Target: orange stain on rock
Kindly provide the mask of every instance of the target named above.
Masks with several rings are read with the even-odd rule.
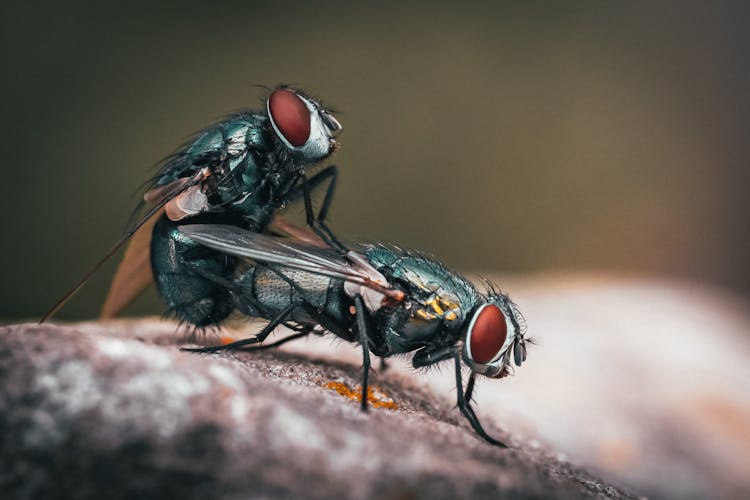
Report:
[[[389,397],[377,388],[368,387],[367,399],[371,406],[378,408],[384,408],[394,410],[398,408],[398,405]],[[347,385],[341,382],[336,382],[332,381],[327,383],[322,386],[328,389],[333,390],[337,392],[348,399],[359,402],[361,401],[361,387],[359,387],[352,389]]]

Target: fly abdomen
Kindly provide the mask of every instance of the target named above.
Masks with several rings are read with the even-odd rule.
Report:
[[[162,216],[154,227],[150,254],[152,267],[157,289],[166,302],[171,313],[182,321],[187,321],[198,326],[206,326],[220,323],[231,313],[233,306],[229,290],[220,280],[231,278],[236,258],[210,251],[185,237],[179,233],[177,223],[169,220],[166,216]]]
[[[271,267],[263,265],[251,265],[238,274],[236,281],[238,293],[235,297],[235,304],[237,309],[247,315],[270,319],[293,304],[301,305],[292,312],[290,320],[303,325],[315,326],[319,323],[310,316],[302,305],[313,308],[340,321],[345,322],[349,302],[343,291],[343,282],[322,275],[285,267]]]

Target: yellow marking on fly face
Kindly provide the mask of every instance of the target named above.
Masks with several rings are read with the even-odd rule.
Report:
[[[453,311],[449,311],[445,316],[446,319],[450,321],[456,320],[457,316]]]
[[[378,408],[384,408],[394,410],[399,406],[389,397],[378,388],[368,387],[367,400],[371,406]],[[351,389],[346,383],[331,381],[322,386],[325,388],[336,391],[341,395],[353,401],[361,402],[361,387]]]

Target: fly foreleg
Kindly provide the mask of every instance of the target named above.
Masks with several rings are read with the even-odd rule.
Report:
[[[466,400],[461,377],[461,354],[456,350],[454,355],[455,363],[455,369],[457,396],[457,406],[461,412],[467,419],[476,433],[490,444],[504,448],[509,447],[504,443],[497,440],[488,435],[481,425],[469,401]],[[470,382],[467,392],[470,396],[473,389],[473,383]]]
[[[475,383],[476,373],[472,372],[466,387],[464,395],[464,399],[468,405],[471,403],[473,391]]]
[[[338,177],[338,170],[335,164],[327,167],[308,181],[312,189],[330,177],[330,180],[322,204],[318,212],[317,223],[322,231],[326,233],[328,237],[342,253],[347,253],[348,249],[339,241],[327,225],[327,219],[329,210],[332,203]]]
[[[301,185],[292,191],[286,198],[287,202],[292,202],[302,198],[304,203],[306,216],[306,223],[315,233],[319,237],[328,245],[338,250],[344,255],[348,253],[348,249],[339,241],[327,225],[326,221],[333,199],[337,182],[338,174],[338,170],[335,164],[327,167],[308,179],[304,174],[300,176],[300,181]],[[326,181],[328,182],[322,204],[317,214],[315,214],[312,205],[311,192]]]
[[[332,196],[332,192],[335,185],[335,176],[330,184],[322,207],[317,218],[316,218],[312,207],[311,190],[309,181],[304,175],[301,180],[302,184],[303,194],[306,216],[306,222],[320,238],[330,246],[339,250],[342,254],[346,254],[348,250],[332,233],[325,223],[324,219],[327,214]]]

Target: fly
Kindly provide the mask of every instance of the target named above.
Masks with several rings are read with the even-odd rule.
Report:
[[[522,317],[509,297],[489,285],[486,293],[481,293],[463,277],[422,254],[380,244],[364,244],[344,255],[325,244],[315,245],[295,239],[260,234],[231,226],[213,225],[183,225],[179,230],[182,235],[211,249],[240,260],[231,280],[198,267],[193,270],[228,290],[235,308],[244,314],[270,321],[256,336],[224,345],[190,349],[199,352],[211,352],[234,348],[253,349],[276,346],[323,329],[345,340],[362,345],[363,365],[361,406],[367,411],[368,379],[371,353],[382,358],[413,352],[412,365],[416,368],[427,367],[446,360],[454,360],[458,407],[478,435],[491,444],[506,447],[504,443],[488,435],[481,425],[471,405],[472,394],[477,374],[498,379],[509,374],[512,357],[517,367],[527,359]],[[259,346],[278,325],[288,326],[297,332],[268,345]],[[471,371],[465,390],[462,381],[462,369],[465,364]]]
[[[178,227],[184,223],[231,224],[250,231],[265,232],[276,211],[299,198],[304,200],[307,223],[321,239],[337,248],[342,246],[325,224],[338,174],[335,165],[328,166],[308,179],[306,169],[327,158],[339,146],[334,136],[343,128],[330,111],[304,92],[285,86],[279,86],[269,91],[262,111],[243,111],[229,116],[197,133],[194,139],[168,158],[150,182],[141,206],[148,205],[146,212],[82,279],[42,318],[41,323],[56,313],[86,282],[96,271],[129,240],[130,244],[116,274],[102,310],[102,317],[111,317],[134,298],[153,278],[161,296],[177,319],[199,326],[216,324],[225,317],[225,294],[213,284],[189,272],[183,262],[231,276],[233,262],[224,255],[207,251],[179,236]],[[310,191],[328,183],[322,206],[317,215],[313,212]]]

